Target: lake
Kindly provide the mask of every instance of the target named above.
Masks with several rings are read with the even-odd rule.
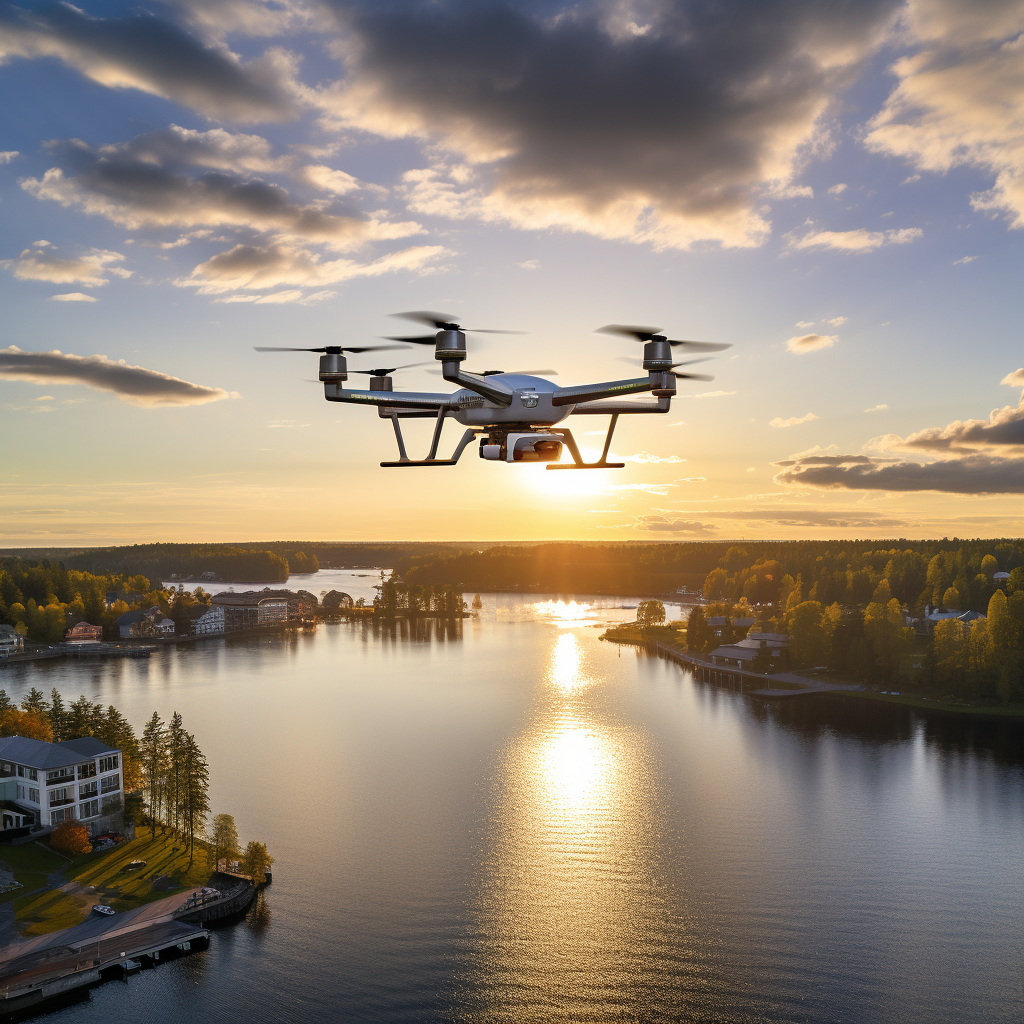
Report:
[[[1024,1015],[1024,727],[821,696],[768,705],[695,681],[679,665],[600,641],[601,625],[633,617],[632,600],[485,595],[481,614],[454,627],[337,623],[304,633],[222,639],[160,650],[147,661],[26,663],[3,670],[0,683],[17,700],[33,685],[116,704],[140,730],[151,713],[180,711],[211,763],[213,811],[234,813],[242,840],[263,839],[275,857],[273,883],[243,923],[214,932],[209,950],[95,989],[88,1001],[58,1010],[49,1020],[454,1021],[1020,1021]],[[317,574],[309,590],[368,588],[380,578]]]

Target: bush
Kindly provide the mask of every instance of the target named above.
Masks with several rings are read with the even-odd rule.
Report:
[[[60,852],[70,856],[75,856],[85,853],[91,852],[91,844],[86,826],[73,820],[63,822],[52,831],[50,838],[50,845]]]

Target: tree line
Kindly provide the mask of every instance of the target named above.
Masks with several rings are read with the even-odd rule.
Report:
[[[461,588],[451,584],[427,585],[409,584],[400,579],[391,578],[381,585],[379,594],[374,600],[374,609],[381,618],[391,619],[401,616],[414,617],[427,614],[445,618],[457,618],[464,614],[466,607]]]

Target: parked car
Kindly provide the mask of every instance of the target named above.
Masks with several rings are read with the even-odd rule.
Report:
[[[93,905],[92,911],[98,915],[107,917],[114,916],[115,912],[112,908],[106,905]]]

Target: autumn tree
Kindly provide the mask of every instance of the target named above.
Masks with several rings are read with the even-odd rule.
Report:
[[[904,626],[902,612],[898,601],[894,597],[886,604],[875,602],[869,603],[864,614],[864,633],[870,647],[876,670],[883,682],[894,681],[899,677],[903,658],[913,640],[913,632]]]
[[[59,852],[72,857],[91,852],[92,847],[89,838],[87,826],[73,819],[64,821],[51,832],[49,840],[51,846]]]
[[[820,601],[805,601],[796,606],[786,617],[787,630],[790,637],[790,651],[795,665],[803,667],[817,666],[826,663],[830,652],[830,631],[826,626],[826,619]]]
[[[691,609],[687,622],[686,631],[686,640],[687,650],[700,654],[714,646],[716,639],[713,628],[708,624],[704,609],[700,606],[696,606]]]
[[[215,854],[215,869],[219,870],[221,859],[225,859],[228,862],[239,857],[240,853],[238,834],[233,816],[229,814],[219,814],[214,817],[212,833],[210,840],[214,848]]]
[[[251,840],[247,845],[243,858],[243,872],[250,877],[254,885],[258,886],[264,883],[266,879],[266,874],[274,860],[269,854],[264,843]]]
[[[664,624],[666,616],[664,605],[660,600],[647,600],[639,602],[637,613],[637,623],[643,628]]]

